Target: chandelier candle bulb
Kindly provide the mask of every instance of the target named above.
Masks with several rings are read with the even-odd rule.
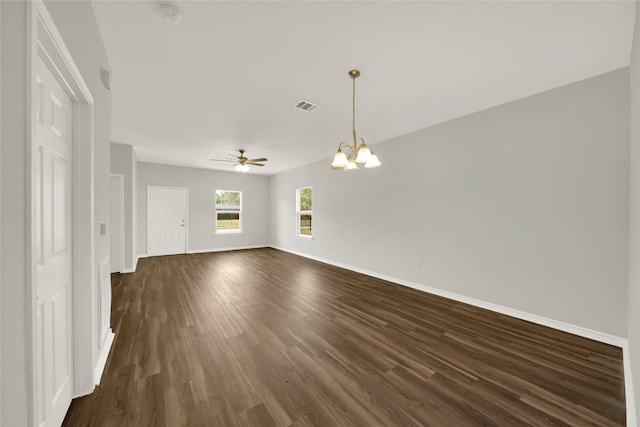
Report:
[[[366,144],[363,138],[360,138],[362,144],[358,144],[358,139],[356,135],[355,118],[355,79],[360,76],[360,71],[356,70],[352,70],[347,73],[352,79],[352,127],[353,145],[345,141],[340,143],[331,165],[332,169],[346,170],[348,171],[359,170],[358,163],[365,164],[365,168],[373,168],[381,166],[381,163],[377,157]]]
[[[358,155],[356,159],[357,164],[358,163],[367,163],[371,157],[371,152],[368,146],[363,142],[358,151]]]
[[[382,163],[379,160],[377,156],[374,152],[371,152],[371,155],[369,159],[366,163],[364,167],[367,168],[373,168],[381,166]]]
[[[346,156],[339,148],[338,151],[335,156],[332,164],[332,168],[343,168],[347,166],[348,161]]]

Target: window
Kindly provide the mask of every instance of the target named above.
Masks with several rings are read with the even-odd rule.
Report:
[[[297,204],[296,202],[297,210],[297,223],[296,236],[305,237],[312,238],[312,187],[298,188],[296,194]]]
[[[216,233],[242,233],[242,193],[239,191],[216,190],[215,208],[216,210]]]

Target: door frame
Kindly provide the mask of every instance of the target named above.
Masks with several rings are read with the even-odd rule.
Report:
[[[188,236],[189,222],[189,188],[187,187],[159,186],[149,185],[147,186],[146,203],[146,219],[145,226],[147,239],[146,240],[146,250],[147,256],[157,256],[149,253],[150,242],[149,223],[149,211],[150,189],[160,189],[185,190],[185,243],[184,254],[188,253],[187,252],[188,244],[189,240]]]
[[[125,226],[124,221],[125,216],[124,213],[124,182],[125,178],[124,174],[116,173],[110,173],[110,179],[114,178],[118,178],[119,182],[120,194],[120,204],[121,208],[119,213],[120,225],[120,252],[119,250],[120,258],[120,273],[124,273],[126,269],[124,264],[125,260],[124,249],[124,237],[125,239],[124,226]],[[111,218],[110,230],[113,231],[113,218]],[[111,200],[113,200],[113,194],[111,194]]]
[[[72,193],[71,288],[72,300],[70,309],[72,322],[71,340],[72,344],[71,363],[72,397],[92,392],[95,384],[93,368],[98,346],[92,345],[96,339],[96,280],[94,262],[94,158],[93,153],[94,99],[42,0],[36,0],[28,3],[27,38],[27,70],[29,81],[27,88],[27,103],[28,107],[26,153],[27,206],[28,220],[27,224],[26,319],[27,421],[29,426],[35,425],[36,415],[36,317],[36,247],[35,240],[36,218],[35,214],[36,128],[35,116],[37,89],[35,79],[36,60],[39,56],[70,97],[73,103],[72,172]]]

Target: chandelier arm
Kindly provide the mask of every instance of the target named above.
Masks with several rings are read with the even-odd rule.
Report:
[[[354,151],[354,148],[352,144],[346,141],[344,141],[339,144],[339,150],[342,150],[344,146],[345,147],[348,148],[350,152],[350,157],[352,157],[355,155],[356,151]]]

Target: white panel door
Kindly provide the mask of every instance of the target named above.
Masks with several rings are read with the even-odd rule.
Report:
[[[36,386],[37,424],[41,426],[60,426],[71,401],[72,338],[71,321],[71,245],[72,193],[71,189],[72,167],[72,102],[48,69],[38,57],[36,67],[36,154],[35,158],[36,198],[36,323]]]
[[[148,255],[162,255],[186,253],[186,189],[157,187],[148,187]]]
[[[123,262],[124,226],[123,222],[124,214],[123,200],[124,201],[123,175],[111,175],[111,226],[110,241],[111,245],[110,252],[110,256],[111,272],[122,272],[124,267]]]

